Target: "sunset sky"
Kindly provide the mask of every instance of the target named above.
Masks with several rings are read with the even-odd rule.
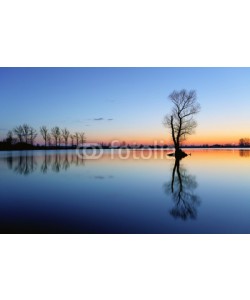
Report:
[[[202,109],[197,117],[198,125],[195,135],[189,137],[185,144],[237,143],[240,137],[250,137],[250,68],[0,68],[0,139],[4,138],[8,130],[20,124],[27,123],[38,129],[41,125],[46,125],[50,128],[57,125],[62,128],[66,127],[71,131],[85,131],[88,142],[109,142],[115,139],[129,143],[151,143],[155,140],[171,143],[171,138],[169,132],[162,124],[163,118],[171,109],[171,103],[168,99],[168,95],[174,90],[187,89],[195,89]],[[38,137],[36,142],[42,142],[42,138]]]

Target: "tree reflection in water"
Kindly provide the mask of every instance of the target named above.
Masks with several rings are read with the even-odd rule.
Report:
[[[57,153],[55,156],[55,158],[52,164],[52,171],[57,172],[55,173],[59,173],[62,167],[61,155]]]
[[[241,150],[243,149],[239,150],[239,153],[240,157],[250,157],[250,150]]]
[[[45,151],[43,163],[42,162],[41,167],[40,169],[41,173],[46,174],[48,171],[50,167],[51,163],[51,157],[52,156],[48,155],[47,154]]]
[[[164,189],[167,195],[171,194],[174,203],[174,207],[170,210],[170,214],[175,218],[180,218],[183,220],[192,219],[196,219],[197,215],[197,208],[201,202],[199,197],[193,193],[196,188],[197,188],[198,184],[197,184],[195,176],[188,174],[187,170],[180,165],[180,159],[175,159],[175,164],[172,173],[172,180],[164,185]]]
[[[6,161],[8,168],[19,174],[24,175],[28,175],[36,171],[38,164],[40,167],[40,172],[44,174],[50,171],[58,173],[62,171],[67,171],[71,165],[80,166],[84,166],[84,159],[80,158],[75,154],[71,154],[69,158],[69,153],[63,153],[49,154],[45,151],[43,158],[35,156],[31,153],[23,153],[19,156],[14,156],[10,155],[4,159]]]
[[[10,162],[8,164],[9,168],[13,169],[17,174],[25,175],[29,175],[29,174],[34,172],[35,171],[37,167],[37,163],[33,155],[28,155],[26,152],[25,155],[22,155],[18,157],[12,158],[14,157],[9,157],[6,159]],[[10,163],[11,160],[11,165]]]

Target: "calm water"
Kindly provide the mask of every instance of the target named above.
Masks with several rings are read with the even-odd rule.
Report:
[[[127,160],[122,160],[116,154],[112,158],[108,150],[100,160],[83,160],[78,157],[73,150],[63,151],[36,151],[0,152],[0,233],[7,233],[250,233],[250,150],[225,150],[186,150],[193,155],[177,162],[156,151],[151,159],[142,159],[140,151],[136,151],[138,159],[133,159],[132,151]],[[144,151],[142,155],[147,156],[148,152]]]

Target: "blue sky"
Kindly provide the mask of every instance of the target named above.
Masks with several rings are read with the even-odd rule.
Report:
[[[171,109],[171,104],[167,98],[173,90],[186,89],[195,89],[202,109],[197,118],[199,124],[195,135],[190,137],[186,143],[205,143],[228,142],[237,143],[240,137],[250,137],[250,68],[0,68],[0,138],[3,138],[7,130],[19,124],[27,123],[38,129],[41,125],[66,127],[72,131],[85,131],[88,142],[103,141],[107,142],[115,139],[124,140],[128,142],[152,142],[156,139],[164,139],[167,143],[172,139],[162,124],[163,118]]]

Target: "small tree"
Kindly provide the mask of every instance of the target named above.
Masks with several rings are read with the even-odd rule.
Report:
[[[54,137],[55,143],[56,148],[58,145],[59,139],[61,135],[60,128],[57,126],[53,127],[51,130],[51,135]]]
[[[51,134],[49,133],[48,132],[47,137],[48,146],[51,146]]]
[[[30,126],[27,124],[23,124],[22,128],[23,126],[23,134],[25,143],[28,144],[29,142],[30,130]]]
[[[61,132],[64,139],[65,145],[67,148],[68,142],[68,140],[70,133],[65,127],[64,130],[63,128]]]
[[[71,141],[71,145],[73,148],[74,144],[74,140],[75,136],[72,134],[70,135]]]
[[[76,145],[78,148],[80,136],[78,132],[75,132]]]
[[[241,138],[239,141],[239,146],[242,147],[250,147],[250,139],[248,138]]]
[[[200,106],[197,101],[197,97],[196,92],[192,90],[188,92],[188,91],[184,89],[180,91],[173,91],[169,96],[170,101],[173,103],[173,106],[171,114],[167,115],[164,120],[164,125],[171,130],[171,134],[173,141],[175,149],[175,156],[178,157],[187,156],[180,150],[181,142],[187,138],[187,136],[193,134],[195,129],[197,125],[196,121],[194,119],[194,115],[200,111]]]
[[[11,130],[9,131],[8,132],[6,136],[6,140],[5,140],[8,144],[12,145],[14,140],[13,133]]]
[[[14,134],[15,133],[16,134],[18,142],[21,142],[19,143],[23,142],[23,137],[24,133],[23,131],[23,127],[21,125],[16,127],[13,129]]]
[[[84,144],[86,140],[85,138],[85,134],[86,133],[83,132],[79,133],[80,139],[80,141],[83,147],[83,143]]]
[[[42,126],[41,128],[40,126],[40,132],[45,142],[45,146],[46,148],[47,144],[49,132],[48,128],[46,126]]]
[[[32,127],[30,125],[29,130],[29,140],[31,144],[32,145],[33,145],[35,140],[37,136],[36,130]]]

